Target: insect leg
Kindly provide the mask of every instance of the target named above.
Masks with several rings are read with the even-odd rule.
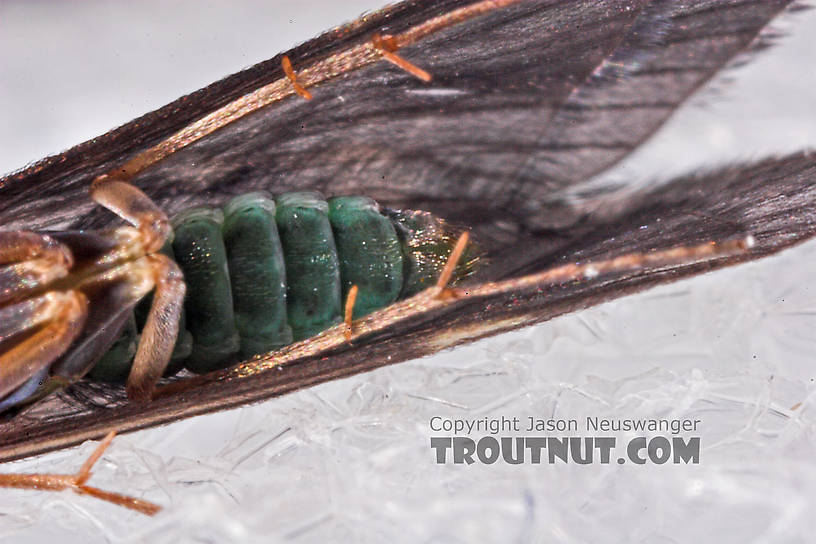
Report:
[[[452,277],[456,268],[460,261],[469,241],[469,233],[466,231],[461,234],[449,256],[442,271],[439,276],[436,283],[436,288],[440,290],[438,297],[442,299],[449,298],[457,298],[456,292],[448,288]]]
[[[179,331],[179,325],[186,288],[181,271],[173,261],[164,255],[151,255],[146,258],[150,260],[150,266],[155,278],[155,289],[153,301],[127,382],[126,390],[129,398],[142,401],[149,400],[157,382],[165,369],[171,358]]]
[[[163,350],[168,338],[175,339],[179,326],[177,313],[167,308],[166,296],[157,296],[173,289],[165,289],[166,285],[181,281],[175,265],[166,257],[160,254],[153,254],[129,261],[86,279],[82,286],[90,301],[88,316],[82,332],[65,353],[50,368],[49,377],[25,401],[32,402],[77,381],[88,373],[111,347],[120,335],[135,305],[153,290],[158,291],[152,306],[167,316],[157,325],[164,330],[159,335],[160,341],[156,341],[152,335],[146,335],[142,342],[142,352],[150,345],[157,345],[156,351],[150,352],[156,359],[150,361],[147,368],[152,372],[157,368],[166,366],[173,350],[172,340],[167,354]],[[175,318],[174,323],[166,322],[171,318]],[[158,326],[154,325],[149,330],[154,331]],[[129,365],[128,372],[133,370]]]
[[[64,353],[82,330],[87,316],[87,300],[81,292],[75,291],[54,292],[4,308],[0,312],[0,321],[5,332],[0,338],[8,338],[9,347],[0,354],[0,399],[8,395]],[[16,342],[14,337],[32,329],[33,333]]]
[[[93,487],[84,485],[91,475],[92,466],[101,458],[115,436],[115,431],[110,431],[76,474],[0,474],[0,487],[57,491],[70,489],[79,494],[92,496],[148,515],[154,515],[161,510],[161,506],[136,498],[106,491]]]
[[[165,213],[146,195],[140,190],[126,181],[105,174],[96,178],[91,187],[91,198],[99,204],[115,213],[138,228],[141,235],[145,253],[149,254],[159,252],[172,231],[170,223]]]
[[[282,67],[286,76],[291,82],[296,93],[306,100],[310,100],[313,98],[311,93],[302,86],[298,81],[290,60],[288,56],[284,55],[282,58]]]
[[[49,236],[25,231],[0,232],[0,266],[0,281],[0,303],[14,298],[22,291],[46,285],[54,280],[65,276],[73,265],[73,258],[69,249]]]
[[[78,472],[73,476],[73,482],[77,485],[83,485],[91,476],[91,471],[96,462],[100,459],[115,437],[115,431],[110,431],[103,439],[91,455],[86,460],[80,468]]]
[[[395,37],[388,35],[382,35],[376,32],[371,39],[373,46],[381,52],[383,58],[421,80],[425,82],[430,82],[432,78],[431,74],[413,64],[395,53],[399,47]]]
[[[345,337],[347,341],[351,341],[353,333],[352,325],[353,323],[353,313],[358,292],[358,288],[357,285],[352,285],[348,293],[345,305],[344,314],[344,323],[346,328]]]

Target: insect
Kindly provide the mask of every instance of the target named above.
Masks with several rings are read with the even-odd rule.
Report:
[[[445,287],[454,271],[442,269],[453,247],[447,227],[441,221],[421,212],[395,212],[387,218],[371,198],[348,196],[326,200],[317,193],[287,193],[274,200],[258,192],[234,198],[224,209],[196,208],[176,219],[172,249],[181,268],[159,250],[169,241],[169,219],[132,185],[102,177],[92,189],[92,198],[130,219],[137,228],[123,227],[107,232],[75,232],[44,234],[25,231],[0,232],[0,254],[6,263],[2,314],[4,349],[1,366],[0,411],[34,402],[86,375],[106,381],[127,377],[127,395],[134,400],[147,401],[174,353],[190,369],[201,374],[231,365],[239,352],[247,359],[317,335],[340,320],[342,300],[346,300],[346,337],[352,338],[351,322],[430,287],[438,275]],[[155,291],[137,343],[130,310],[151,290]],[[182,301],[187,310],[189,331],[179,339],[182,323]],[[124,329],[126,333],[115,347],[114,340]]]
[[[748,229],[736,229],[739,230],[750,230]],[[704,241],[706,238],[703,238]]]

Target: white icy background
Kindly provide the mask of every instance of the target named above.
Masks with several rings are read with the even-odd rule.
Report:
[[[87,497],[0,489],[0,540],[17,543],[186,542],[472,542],[476,541],[605,542],[812,542],[816,473],[814,462],[814,331],[816,327],[816,244],[811,242],[772,258],[660,288],[424,359],[329,383],[251,407],[193,419],[117,438],[98,466],[91,484],[148,498],[168,507],[153,520]],[[225,2],[5,2],[0,3],[0,169],[6,171],[94,136],[244,66],[252,64],[380,3],[375,1]],[[747,66],[729,72],[688,104],[641,150],[610,174],[613,179],[638,181],[661,179],[693,169],[816,145],[816,64],[813,53],[816,11],[786,16],[774,26],[790,34]],[[701,419],[702,452],[700,465],[435,465],[429,441],[428,418],[433,417],[587,417],[672,417]],[[95,446],[88,445],[1,467],[3,471],[73,472]]]

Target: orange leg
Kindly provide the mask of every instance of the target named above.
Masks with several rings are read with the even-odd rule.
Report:
[[[0,303],[16,298],[21,292],[47,285],[53,281],[66,275],[73,265],[73,257],[66,247],[49,236],[25,231],[12,231],[10,232],[0,232]]]
[[[421,80],[425,82],[429,82],[433,79],[430,73],[420,68],[395,53],[397,52],[398,46],[396,39],[392,36],[375,33],[372,37],[372,43],[381,53],[384,59]]]
[[[441,290],[438,298],[442,299],[453,298],[457,298],[456,292],[448,288],[452,276],[463,254],[469,239],[469,234],[466,230],[460,236],[451,252],[441,273],[437,280],[436,287]]]
[[[69,475],[55,474],[0,474],[0,487],[56,491],[70,489],[81,495],[88,495],[152,516],[160,511],[161,507],[153,503],[125,495],[105,491],[85,484],[91,476],[91,470],[94,464],[99,460],[114,438],[116,432],[110,431],[76,474]]]
[[[282,58],[282,67],[286,76],[291,82],[296,93],[306,100],[310,100],[313,98],[310,92],[303,87],[298,81],[290,60],[288,56],[284,55]]]
[[[348,293],[345,306],[344,319],[346,330],[344,334],[347,341],[351,341],[353,332],[352,325],[352,320],[354,307],[358,293],[358,289],[357,285],[352,285]]]
[[[136,227],[139,231],[145,254],[151,254],[159,251],[162,247],[172,231],[169,220],[164,212],[146,195],[140,190],[123,179],[114,178],[107,175],[103,175],[96,178],[91,187],[91,198],[97,203],[110,210]]]
[[[185,291],[182,273],[176,264],[168,258],[157,253],[162,247],[172,231],[168,217],[141,190],[123,180],[104,175],[96,178],[91,188],[91,196],[93,200],[112,211],[135,226],[139,233],[137,242],[141,244],[146,255],[149,279],[156,289],[153,302],[126,386],[129,398],[142,401],[149,400],[157,382],[170,359],[178,333],[180,317]]]
[[[67,292],[51,292],[41,297],[4,308],[4,312],[28,308],[31,314],[18,323],[15,333],[22,333],[28,330],[34,330],[32,334],[13,344],[5,351],[0,354],[0,399],[10,394],[32,377],[59,357],[70,345],[82,330],[87,316],[87,299],[80,291],[69,291]]]
[[[186,288],[181,271],[175,262],[162,254],[147,256],[151,270],[154,275],[155,291],[152,304],[126,385],[128,397],[133,400],[146,401],[150,399],[157,383],[168,363],[172,354],[179,330],[179,322]]]

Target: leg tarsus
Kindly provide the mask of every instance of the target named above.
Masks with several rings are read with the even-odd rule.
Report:
[[[469,233],[466,231],[460,235],[445,264],[436,284],[436,288],[440,290],[436,298],[445,299],[453,299],[460,298],[461,294],[448,287],[454,272],[463,254],[469,239]]]
[[[345,329],[344,336],[345,334],[346,341],[350,342],[353,334],[353,312],[358,292],[358,288],[357,285],[352,285],[348,293],[345,305],[344,319]]]
[[[137,511],[149,516],[155,515],[162,510],[162,507],[154,503],[126,495],[113,492],[109,492],[95,487],[82,485],[78,485],[73,488],[75,492],[81,495],[87,495],[133,510]]]
[[[310,100],[313,98],[312,94],[301,85],[298,81],[290,60],[288,56],[284,55],[281,60],[282,67],[286,76],[290,81],[296,93],[306,100]]]
[[[383,58],[421,80],[427,83],[431,81],[432,77],[430,73],[411,63],[402,57],[396,54],[399,47],[396,40],[393,36],[376,33],[371,37],[371,42],[376,49],[382,54]]]
[[[85,461],[75,477],[75,484],[81,486],[91,477],[91,471],[94,465],[101,457],[109,446],[116,435],[116,431],[110,431],[103,439],[89,458]]]

